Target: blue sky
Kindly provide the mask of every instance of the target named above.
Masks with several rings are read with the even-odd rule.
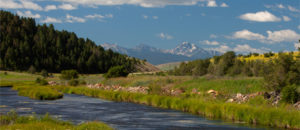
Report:
[[[0,8],[20,15],[24,17],[33,17],[41,24],[45,23],[48,24],[53,23],[56,29],[63,30],[73,31],[80,37],[90,38],[98,44],[107,43],[111,43],[130,48],[140,44],[145,44],[159,48],[166,49],[170,49],[185,41],[193,43],[200,47],[223,52],[232,50],[241,53],[256,52],[261,53],[271,51],[294,51],[296,47],[300,47],[298,41],[300,38],[300,1],[296,0],[56,0],[52,1],[44,0],[0,0]]]

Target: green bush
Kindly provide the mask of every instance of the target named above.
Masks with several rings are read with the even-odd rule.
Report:
[[[82,80],[80,80],[79,83],[81,85],[86,85],[87,84],[86,81]]]
[[[68,81],[68,85],[72,86],[76,86],[79,85],[79,81],[75,79],[72,79]]]
[[[282,100],[283,101],[287,103],[292,103],[292,104],[297,102],[299,95],[297,91],[297,89],[295,85],[291,85],[293,86],[288,86],[283,88],[282,93],[281,91],[282,97],[281,96]]]
[[[48,85],[48,81],[44,79],[42,79],[38,77],[39,78],[36,78],[35,82],[41,85]]]
[[[61,74],[60,78],[63,79],[67,80],[76,79],[78,78],[78,72],[75,70],[64,70],[60,72],[62,73]]]
[[[123,66],[115,66],[109,69],[109,71],[103,76],[106,78],[121,77],[125,77],[129,74],[125,67]]]
[[[49,76],[48,72],[47,71],[43,69],[41,72],[41,75],[45,78]]]

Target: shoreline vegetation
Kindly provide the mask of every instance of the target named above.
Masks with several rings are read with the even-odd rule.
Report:
[[[69,122],[65,121],[59,120],[50,116],[48,113],[43,116],[32,115],[26,116],[19,116],[16,112],[12,111],[5,114],[1,115],[0,116],[0,129],[13,129],[32,130],[44,130],[48,129],[63,130],[69,129],[70,130],[79,130],[96,129],[109,130],[113,130],[113,128],[102,122],[97,121],[87,122],[77,125],[75,125]]]

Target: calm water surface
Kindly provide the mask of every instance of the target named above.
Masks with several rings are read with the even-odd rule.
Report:
[[[63,99],[51,101],[45,101],[33,100],[29,98],[17,95],[17,92],[8,88],[0,88],[0,113],[6,113],[13,109],[21,115],[26,115],[34,113],[43,115],[48,112],[52,115],[61,119],[71,121],[76,124],[88,121],[92,121],[96,120],[104,122],[117,129],[124,130],[132,130],[136,129],[140,130],[156,129],[163,130],[198,129],[226,129],[230,130],[235,129],[268,129],[261,127],[257,128],[247,126],[240,124],[227,123],[222,121],[214,120],[208,120],[200,116],[193,115],[173,110],[161,109],[132,103],[116,102],[110,101],[78,95],[65,94]]]

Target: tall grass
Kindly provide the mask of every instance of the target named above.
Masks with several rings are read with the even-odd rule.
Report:
[[[63,121],[53,118],[49,115],[47,114],[43,116],[39,117],[35,115],[29,116],[19,116],[14,112],[10,112],[4,115],[0,115],[0,129],[11,130],[11,129],[16,130],[18,129],[25,130],[68,130],[66,129],[73,130],[80,130],[95,129],[108,130],[112,130],[112,128],[105,124],[101,122],[95,122],[97,121],[84,123],[83,124],[75,126],[69,122]]]
[[[203,116],[215,119],[222,119],[236,121],[241,121],[246,122],[250,124],[258,124],[270,126],[275,127],[300,128],[300,111],[293,109],[288,110],[283,108],[263,107],[257,107],[246,104],[225,103],[216,101],[216,102],[211,101],[207,102],[198,98],[190,98],[176,97],[153,95],[148,95],[136,93],[120,92],[107,91],[95,89],[91,89],[84,87],[75,87],[57,86],[56,89],[66,93],[77,94],[106,99],[116,101],[131,102],[135,103],[144,104],[156,107],[178,110],[195,114],[203,115]]]
[[[63,97],[63,93],[59,92],[56,90],[49,88],[51,87],[45,86],[39,86],[29,85],[31,86],[26,85],[24,86],[15,86],[12,88],[18,91],[18,95],[22,96],[26,96],[32,98],[32,99],[45,100],[52,100],[59,99]]]
[[[199,78],[197,79],[189,80],[175,86],[175,87],[180,88],[186,88],[188,91],[194,89],[192,88],[196,88],[199,91],[205,92],[211,89],[218,91],[221,93],[226,94],[233,94],[240,93],[245,94],[258,92],[267,91],[263,85],[264,85],[264,82],[262,78],[242,78],[238,79],[238,78],[229,79],[223,78],[225,79],[218,79],[208,80],[204,78]]]

